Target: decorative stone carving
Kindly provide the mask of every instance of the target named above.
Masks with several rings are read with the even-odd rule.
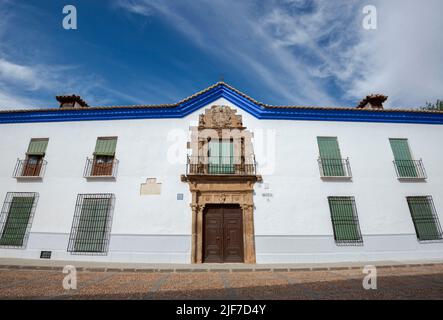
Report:
[[[261,180],[261,176],[253,174],[213,175],[203,170],[194,170],[196,172],[181,176],[181,180],[188,183],[192,196],[192,240],[191,259],[192,263],[203,263],[203,217],[206,204],[238,204],[242,207],[243,223],[244,263],[255,263],[255,250],[253,213],[254,209],[253,200],[253,191],[254,183]],[[220,106],[214,105],[199,116],[199,127],[191,127],[191,140],[190,145],[193,157],[197,159],[193,164],[200,165],[198,157],[206,158],[208,154],[208,144],[211,139],[227,140],[226,135],[234,144],[234,156],[243,159],[245,165],[249,165],[254,163],[253,151],[251,139],[252,135],[243,125],[241,115],[236,115],[236,110],[226,106]]]
[[[221,106],[214,105],[210,109],[206,109],[204,114],[199,116],[199,129],[203,128],[212,129],[228,129],[236,128],[241,129],[243,128],[242,119],[241,115],[236,115],[236,110],[231,108],[227,106]]]
[[[244,177],[237,177],[228,181],[219,180],[215,177],[207,176],[194,181],[191,177],[189,181],[192,197],[192,203],[190,204],[192,211],[192,252],[191,259],[192,263],[202,263],[203,245],[203,215],[206,204],[239,204],[243,213],[243,228],[244,260],[245,263],[255,263],[255,250],[253,212],[254,211],[253,196],[253,183],[248,183]],[[247,177],[256,181],[256,177]]]

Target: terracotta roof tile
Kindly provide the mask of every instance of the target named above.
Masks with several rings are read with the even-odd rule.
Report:
[[[432,113],[443,113],[443,111],[416,109],[401,109],[397,108],[393,109],[363,109],[355,107],[320,106],[283,105],[272,105],[263,103],[256,100],[247,95],[224,82],[218,82],[176,103],[169,104],[139,105],[121,105],[99,106],[91,106],[87,108],[88,110],[93,109],[97,110],[104,109],[129,108],[135,108],[139,109],[144,108],[172,108],[177,107],[182,104],[205,93],[218,86],[223,85],[253,103],[267,109],[309,109],[332,110],[344,110],[364,112],[409,112]],[[6,110],[0,111],[0,113],[29,112],[39,111],[78,110],[78,108],[65,108],[61,109],[60,108],[30,109]]]

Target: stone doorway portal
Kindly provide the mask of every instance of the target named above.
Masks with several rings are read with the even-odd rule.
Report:
[[[262,179],[256,172],[256,164],[251,141],[252,135],[243,125],[241,115],[237,115],[236,111],[227,106],[213,106],[199,116],[199,125],[191,128],[191,140],[190,144],[192,153],[188,157],[186,172],[182,177],[182,181],[188,183],[192,196],[192,248],[191,263],[216,262],[234,262],[255,263],[255,242],[254,238],[253,199],[254,184]],[[225,217],[227,225],[231,221],[237,220],[237,229],[225,225]],[[234,243],[229,242],[226,232],[230,232],[235,239]],[[211,224],[212,229],[206,229]]]

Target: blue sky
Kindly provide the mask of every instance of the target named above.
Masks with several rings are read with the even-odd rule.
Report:
[[[123,105],[169,103],[176,102],[218,81],[223,76],[226,82],[262,102],[277,105],[308,105],[353,106],[364,96],[371,93],[383,93],[389,96],[387,107],[417,107],[443,97],[443,18],[443,1],[436,0],[418,1],[411,0],[371,1],[273,0],[260,1],[200,0],[179,1],[165,0],[56,1],[52,0],[25,1],[0,0],[0,109],[57,107],[54,95],[75,93],[80,95],[91,105]],[[62,29],[63,5],[72,4],[77,8],[78,30]],[[362,8],[369,3],[377,8],[378,24],[377,30],[365,30],[362,26],[363,15]]]

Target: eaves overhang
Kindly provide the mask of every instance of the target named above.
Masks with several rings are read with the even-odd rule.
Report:
[[[114,106],[79,108],[41,109],[5,111],[0,112],[0,123],[23,123],[46,122],[81,121],[123,120],[138,119],[155,119],[182,118],[221,98],[225,99],[258,119],[269,120],[295,120],[318,121],[367,122],[432,124],[443,124],[443,112],[436,112],[421,110],[368,110],[353,108],[327,107],[281,106],[272,106],[258,102],[223,82],[220,82],[208,88],[175,104],[161,105]]]

